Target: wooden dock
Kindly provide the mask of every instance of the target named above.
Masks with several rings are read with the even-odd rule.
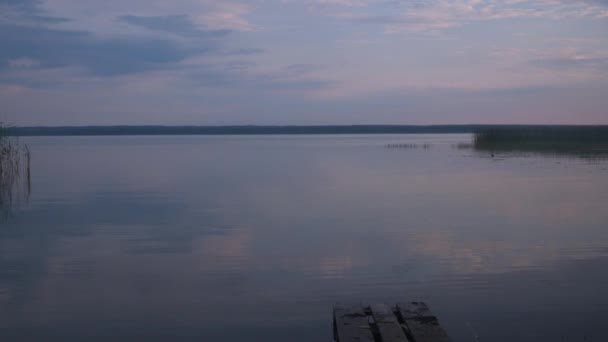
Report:
[[[438,320],[430,311],[427,305],[422,302],[405,302],[390,306],[382,304],[347,306],[339,304],[335,304],[333,314],[334,338],[335,342],[447,342],[451,341],[439,324]]]

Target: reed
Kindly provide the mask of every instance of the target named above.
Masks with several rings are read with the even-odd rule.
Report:
[[[27,199],[31,190],[31,179],[30,164],[31,158],[29,148],[26,146],[22,147],[16,137],[7,136],[5,126],[0,123],[0,209],[10,208],[15,200],[15,196],[21,194],[21,192],[15,192],[21,182],[25,181],[24,195]]]
[[[523,126],[519,127],[510,126],[508,127],[490,127],[477,130],[474,135],[473,147],[479,151],[502,152],[525,152],[549,154],[564,154],[589,157],[597,156],[602,157],[608,156],[608,126]]]
[[[410,144],[404,143],[392,143],[394,144],[389,144],[385,145],[386,148],[391,149],[416,149],[420,148],[427,149],[431,148],[431,144],[426,143],[424,144],[414,144],[408,143]]]

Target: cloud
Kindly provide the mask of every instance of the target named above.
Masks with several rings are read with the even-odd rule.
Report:
[[[292,91],[296,90],[308,92],[313,91],[318,91],[336,84],[336,82],[316,74],[316,71],[323,70],[322,66],[311,64],[298,64],[285,66],[272,71],[266,71],[262,72],[256,70],[256,64],[251,62],[235,61],[216,64],[200,65],[188,72],[188,77],[193,85],[201,87],[229,88],[234,89],[247,89],[251,91]]]
[[[608,0],[585,0],[588,2],[594,4],[602,5],[608,7]]]
[[[174,18],[168,20],[175,20],[170,24],[175,24],[176,17],[187,15],[189,21],[201,28],[209,30],[252,31],[257,28],[249,20],[249,16],[254,9],[255,2],[243,2],[236,0],[183,0],[172,2],[168,2],[164,0],[106,0],[102,2],[96,2],[76,0],[46,0],[38,6],[54,16],[73,18],[75,27],[97,31],[112,31],[112,28],[107,26],[117,17],[131,15],[143,17],[155,17],[159,19],[163,17]]]
[[[0,40],[3,44],[3,48],[0,52],[0,60],[8,61],[26,58],[37,61],[46,67],[80,67],[94,74],[109,76],[168,67],[190,56],[215,50],[214,43],[200,45],[195,48],[182,46],[175,41],[155,39],[105,38],[99,37],[87,32],[79,31],[62,30],[40,27],[33,27],[14,25],[0,25]]]
[[[282,68],[281,72],[287,76],[298,76],[313,73],[325,69],[323,66],[315,64],[292,64]]]
[[[228,30],[205,30],[200,28],[191,21],[187,16],[183,15],[159,16],[146,16],[126,15],[118,18],[119,20],[129,24],[142,27],[147,29],[191,37],[214,37],[225,36],[231,32]]]
[[[41,62],[37,60],[30,58],[26,57],[22,57],[22,58],[13,59],[9,59],[8,62],[9,67],[14,68],[32,68],[41,66]]]
[[[43,2],[40,0],[0,0],[0,6],[3,6],[5,9],[10,7],[14,9],[25,10],[30,10],[34,9],[39,12],[38,6]]]
[[[243,55],[259,53],[261,49],[248,47],[236,48],[226,48],[223,43],[233,31],[229,29],[215,29],[193,21],[189,16],[182,14],[157,16],[128,14],[119,16],[108,17],[113,11],[104,13],[108,20],[99,21],[91,25],[82,25],[84,17],[78,16],[68,19],[50,15],[48,13],[58,13],[71,1],[11,0],[0,0],[0,9],[6,10],[0,16],[0,41],[4,45],[0,52],[0,75],[3,79],[18,78],[17,74],[6,75],[6,68],[19,69],[39,67],[46,68],[79,68],[93,76],[114,76],[153,70],[160,70],[184,67],[177,65],[182,61],[197,56],[226,55]],[[117,21],[144,31],[105,29]],[[49,7],[49,3],[58,3],[57,12]],[[28,82],[32,81],[32,75],[28,75]]]
[[[62,17],[51,16],[39,6],[42,4],[42,0],[0,0],[0,22],[10,22],[33,23],[37,24],[44,23],[49,24],[66,22],[70,20]]]
[[[232,2],[220,1],[214,3],[209,10],[204,13],[195,16],[196,19],[211,28],[221,30],[250,31],[254,31],[259,28],[252,24],[245,18],[252,10],[251,6],[246,4]]]
[[[608,58],[579,57],[575,57],[573,58],[556,58],[536,59],[531,61],[532,65],[545,68],[557,69],[559,70],[570,69],[589,68],[608,73]]]
[[[570,18],[592,18],[597,19],[608,18],[608,1],[604,0],[535,0],[450,0],[400,1],[383,2],[370,0],[317,0],[317,4],[344,7],[347,11],[327,12],[336,17],[356,22],[385,24],[387,33],[395,33],[404,31],[413,32],[436,31],[465,25],[477,22],[518,18],[546,18],[556,20]]]
[[[173,10],[165,11],[164,2],[146,2],[144,7],[137,9],[138,1],[126,3],[110,0],[95,12],[96,5],[68,0],[0,0],[0,41],[4,47],[0,51],[0,80],[10,78],[14,81],[20,77],[18,72],[7,73],[7,69],[71,69],[70,74],[76,67],[93,76],[116,76],[139,72],[189,67],[179,63],[195,57],[230,56],[242,56],[258,54],[263,49],[246,46],[233,46],[225,43],[236,29],[247,30],[248,23],[242,18],[251,8],[231,2],[220,5],[213,1],[185,1],[179,8],[184,11],[193,10],[188,14],[173,14]],[[21,73],[27,76],[26,83],[31,83],[35,77],[32,73]],[[138,15],[142,13],[172,13],[165,15]],[[129,9],[134,9],[131,13],[123,13]]]
[[[284,115],[294,122],[377,122],[405,122],[399,118],[417,118],[419,123],[452,119],[442,112],[451,113],[452,105],[462,108],[453,115],[470,119],[497,106],[509,106],[510,101],[494,102],[475,95],[445,95],[444,89],[469,91],[516,88],[527,94],[535,93],[534,88],[588,85],[605,90],[607,46],[602,34],[604,22],[600,19],[608,9],[608,0],[310,0],[182,0],[175,2],[160,0],[106,0],[102,2],[75,0],[0,0],[0,92],[7,94],[2,101],[14,122],[54,122],[40,113],[47,111],[74,123],[124,121],[129,122],[173,122],[166,112],[183,119],[182,123],[204,123],[275,122]],[[546,102],[533,108],[539,112],[553,112],[550,96],[561,97],[554,92],[545,97]],[[604,113],[599,105],[588,110],[596,118]],[[523,105],[513,110],[534,114]],[[405,34],[382,36],[383,32]],[[76,105],[68,103],[74,96]]]
[[[0,39],[7,48],[0,51],[0,61],[5,60],[5,64],[0,64],[0,83],[37,88],[59,88],[80,83],[100,82],[100,78],[123,76],[138,73],[151,79],[165,78],[178,87],[213,88],[230,91],[256,90],[291,91],[295,90],[312,91],[329,86],[332,82],[318,75],[322,67],[312,64],[294,64],[262,71],[257,70],[257,64],[246,59],[263,52],[258,48],[227,48],[223,42],[232,32],[225,30],[205,30],[195,25],[184,16],[150,17],[128,15],[118,20],[150,30],[164,32],[188,38],[184,41],[167,36],[161,39],[144,36],[109,37],[97,35],[89,32],[17,25],[0,25]],[[129,78],[122,78],[127,82],[134,82]]]

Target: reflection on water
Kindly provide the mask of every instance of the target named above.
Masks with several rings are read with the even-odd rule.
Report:
[[[164,137],[32,138],[26,142],[37,151],[32,164],[36,190],[28,206],[16,207],[14,216],[0,228],[0,335],[8,339],[109,340],[187,340],[228,341],[327,341],[331,340],[330,308],[334,302],[427,300],[456,341],[514,341],[564,340],[569,341],[606,341],[608,336],[600,320],[608,314],[608,232],[606,228],[608,199],[607,162],[533,156],[497,158],[451,147],[472,138],[464,135],[383,136]],[[385,148],[389,144],[432,148]],[[567,312],[568,324],[559,323]]]

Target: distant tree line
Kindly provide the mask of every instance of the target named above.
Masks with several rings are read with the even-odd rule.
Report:
[[[566,126],[527,126],[511,125],[507,126],[485,125],[433,125],[425,126],[403,125],[335,125],[313,126],[263,126],[250,125],[246,126],[96,126],[32,127],[14,127],[7,130],[7,134],[15,136],[77,136],[100,135],[257,135],[280,134],[406,134],[474,133],[494,128],[515,129],[532,129],[546,127],[554,127],[558,129]]]

